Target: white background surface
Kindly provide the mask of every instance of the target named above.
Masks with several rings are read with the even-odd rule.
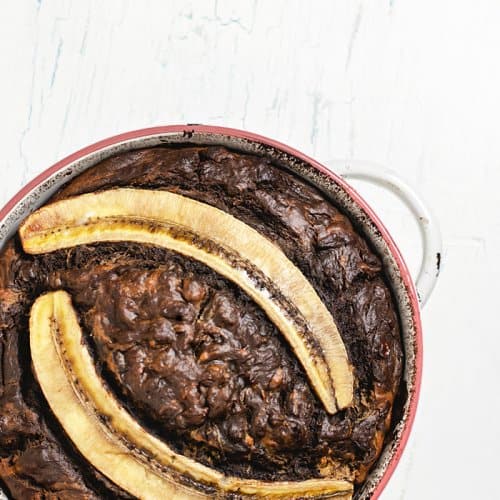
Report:
[[[6,202],[28,180],[59,159],[88,144],[123,131],[155,125],[194,122],[243,128],[283,141],[324,162],[335,157],[373,160],[397,171],[425,197],[441,222],[444,241],[442,277],[424,312],[425,369],[421,402],[413,435],[399,467],[382,499],[424,499],[499,498],[493,486],[498,479],[500,330],[497,319],[500,306],[500,194],[500,4],[499,0],[273,1],[108,1],[4,0],[0,2],[0,140],[1,152],[0,205]],[[418,268],[419,244],[415,226],[394,198],[365,185],[357,185],[390,228],[414,271]]]

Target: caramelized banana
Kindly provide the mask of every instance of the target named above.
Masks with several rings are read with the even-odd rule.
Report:
[[[30,343],[34,370],[44,394],[52,410],[71,440],[86,459],[116,484],[136,497],[143,499],[157,499],[161,498],[184,499],[212,498],[231,493],[246,496],[272,498],[305,498],[316,497],[349,500],[352,496],[353,488],[351,482],[326,478],[301,481],[282,481],[270,482],[226,476],[221,473],[173,451],[165,443],[146,431],[127,411],[109,390],[98,375],[92,358],[85,344],[75,311],[72,306],[70,297],[65,291],[49,292],[38,298],[32,308],[30,318]]]
[[[352,404],[354,380],[352,370],[345,347],[333,318],[309,282],[300,271],[284,254],[280,248],[240,220],[214,207],[171,192],[122,188],[82,195],[44,206],[28,217],[20,229],[21,240],[26,253],[38,254],[78,245],[105,242],[131,241],[165,247],[202,262],[238,285],[263,309],[287,340],[305,371],[312,387],[330,415]]]

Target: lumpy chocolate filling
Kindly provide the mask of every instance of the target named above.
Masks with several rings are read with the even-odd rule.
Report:
[[[127,494],[118,489],[81,457],[52,415],[31,370],[28,325],[29,310],[35,298],[47,290],[66,289],[71,295],[99,372],[126,407],[150,430],[179,452],[226,473],[250,478],[298,480],[325,475],[362,482],[382,448],[401,374],[402,352],[397,318],[393,301],[383,278],[381,263],[343,215],[314,188],[262,158],[239,154],[217,147],[162,148],[140,150],[117,155],[84,172],[60,191],[55,199],[121,186],[171,190],[227,211],[275,242],[304,273],[334,317],[355,370],[356,384],[354,406],[330,417],[312,391],[303,370],[283,338],[259,307],[242,290],[199,262],[160,248],[128,243],[83,246],[38,256],[24,255],[16,238],[8,243],[0,257],[0,473],[5,489],[15,498],[128,498]]]

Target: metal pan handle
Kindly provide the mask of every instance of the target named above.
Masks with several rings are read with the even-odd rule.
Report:
[[[332,170],[347,179],[357,179],[366,181],[390,191],[396,195],[410,210],[417,222],[421,235],[423,251],[420,269],[415,283],[420,303],[423,307],[432,293],[440,272],[442,249],[441,233],[438,222],[429,208],[422,199],[407,182],[403,180],[394,172],[381,166],[372,163],[349,160],[334,160],[326,163]]]

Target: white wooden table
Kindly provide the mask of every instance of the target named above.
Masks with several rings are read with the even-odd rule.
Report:
[[[336,157],[373,160],[397,171],[424,195],[442,224],[444,244],[442,277],[424,312],[425,369],[421,402],[412,438],[400,466],[384,494],[383,499],[500,498],[493,486],[498,476],[499,422],[500,329],[497,320],[500,305],[500,4],[497,0],[273,1],[113,1],[3,0],[0,4],[0,136],[1,156],[0,205],[6,202],[28,180],[60,158],[92,142],[123,131],[155,125],[194,122],[243,128],[281,140],[325,162]],[[420,252],[416,227],[396,199],[361,183],[359,189],[373,205],[394,234],[413,270],[417,269]]]

